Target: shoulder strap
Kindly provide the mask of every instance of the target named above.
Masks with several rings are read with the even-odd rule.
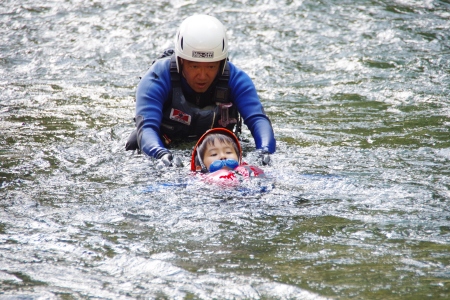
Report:
[[[177,83],[179,86],[180,84],[180,75],[178,72],[177,66],[176,63],[176,56],[174,55],[172,55],[170,61],[170,72],[172,84]]]
[[[214,95],[214,102],[225,103],[229,102],[228,100],[229,88],[228,83],[230,75],[229,66],[227,62],[225,62],[225,67],[223,73],[219,76]]]

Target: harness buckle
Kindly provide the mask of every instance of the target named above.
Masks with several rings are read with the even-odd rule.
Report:
[[[165,145],[167,146],[171,144],[172,140],[165,134],[162,135]]]
[[[234,104],[230,103],[232,102],[226,103],[217,102],[216,104],[217,104],[220,110],[221,118],[218,122],[219,125],[223,127],[227,127],[230,123],[231,124],[237,123],[237,120],[234,118],[230,118],[229,115],[229,108]]]

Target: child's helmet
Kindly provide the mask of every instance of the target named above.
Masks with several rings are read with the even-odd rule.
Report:
[[[196,163],[196,157],[198,157],[197,150],[198,146],[200,146],[205,138],[209,135],[215,133],[224,134],[232,138],[236,144],[238,149],[238,155],[239,163],[243,162],[242,161],[242,149],[239,140],[235,134],[231,131],[225,128],[214,128],[205,132],[200,138],[193,149],[191,159],[191,171],[204,171],[201,169],[197,168]]]
[[[207,15],[195,15],[187,18],[182,22],[175,37],[175,53],[178,73],[180,70],[179,62],[178,58],[199,62],[211,62],[224,61],[223,66],[224,69],[228,53],[228,43],[226,33],[226,29],[220,21],[214,17]]]

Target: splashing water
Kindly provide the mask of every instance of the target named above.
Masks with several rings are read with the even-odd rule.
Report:
[[[448,1],[245,1],[82,1],[26,1],[6,0],[0,4],[0,298],[69,298],[272,299],[441,299],[450,297],[449,127],[450,7]],[[123,150],[126,140],[134,125],[134,92],[140,78],[157,55],[170,46],[177,27],[185,17],[200,12],[216,16],[228,27],[231,61],[251,75],[276,134],[278,150],[272,157],[272,165],[263,168],[269,179],[245,181],[238,188],[222,188],[195,180],[188,171],[191,144],[172,150],[187,167],[161,169],[154,160]],[[246,162],[257,163],[251,153],[255,145],[245,125],[242,137]]]

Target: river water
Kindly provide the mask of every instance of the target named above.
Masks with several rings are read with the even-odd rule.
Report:
[[[448,299],[450,295],[450,2],[446,0],[330,0],[313,1],[237,0],[228,1],[178,0],[167,1],[119,0],[2,0],[0,8],[0,299],[327,299]],[[176,30],[183,18],[199,12],[215,15],[227,26],[230,43],[230,59],[253,78],[261,99],[273,123],[278,147],[270,166],[264,167],[269,179],[245,182],[238,189],[207,186],[190,177],[188,167],[191,144],[172,150],[184,161],[185,168],[160,169],[154,160],[123,149],[133,125],[135,90],[140,78],[156,56],[171,45]],[[246,127],[242,135],[246,161],[252,162],[253,142]]]

